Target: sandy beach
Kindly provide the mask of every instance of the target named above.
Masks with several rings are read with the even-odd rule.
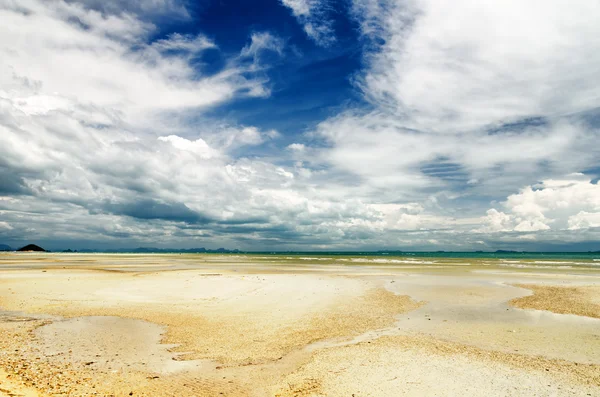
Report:
[[[210,255],[9,254],[0,254],[0,396],[456,396],[600,396],[600,266],[598,262],[574,261],[560,264],[538,261],[397,258]]]

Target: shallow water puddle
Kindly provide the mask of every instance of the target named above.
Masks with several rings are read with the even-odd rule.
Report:
[[[385,285],[387,289],[399,294],[405,294],[419,300],[426,300],[428,304],[412,312],[399,315],[396,327],[400,334],[419,335],[427,335],[440,339],[469,345],[485,349],[544,356],[550,358],[559,358],[584,363],[600,363],[600,319],[569,315],[564,315],[538,310],[525,310],[514,308],[508,305],[508,301],[515,298],[530,295],[531,291],[497,281],[491,282],[485,279],[473,278],[469,279],[449,277],[443,279],[417,276],[407,278],[397,279]]]
[[[162,335],[165,330],[162,326],[139,320],[107,316],[89,316],[55,321],[36,330],[36,335],[40,340],[39,349],[49,357],[53,357],[58,360],[100,368],[107,370],[136,370],[168,374],[197,368],[202,364],[198,361],[177,361],[177,355],[168,351],[173,345],[161,344]]]

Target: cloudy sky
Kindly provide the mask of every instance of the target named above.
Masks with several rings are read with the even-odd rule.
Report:
[[[49,248],[198,247],[258,250],[346,250],[369,249],[441,250],[600,250],[600,4],[585,0],[452,0],[67,0],[0,0],[0,242],[16,246],[32,241]]]

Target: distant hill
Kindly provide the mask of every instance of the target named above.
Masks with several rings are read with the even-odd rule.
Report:
[[[4,244],[0,244],[0,251],[13,251],[13,249],[9,246]]]
[[[167,248],[143,247],[139,247],[137,248],[109,249],[107,250],[83,249],[78,250],[81,253],[93,253],[97,252],[118,253],[240,253],[241,251],[237,249],[230,250],[223,248],[214,249],[198,248],[183,249]]]
[[[29,244],[17,250],[22,252],[24,251],[28,252],[29,251],[42,252],[46,252],[46,250],[34,244]]]

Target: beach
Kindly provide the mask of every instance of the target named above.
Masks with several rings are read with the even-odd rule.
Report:
[[[0,253],[0,396],[455,396],[600,396],[600,261],[590,259],[541,259],[380,256],[167,254],[109,254]]]

